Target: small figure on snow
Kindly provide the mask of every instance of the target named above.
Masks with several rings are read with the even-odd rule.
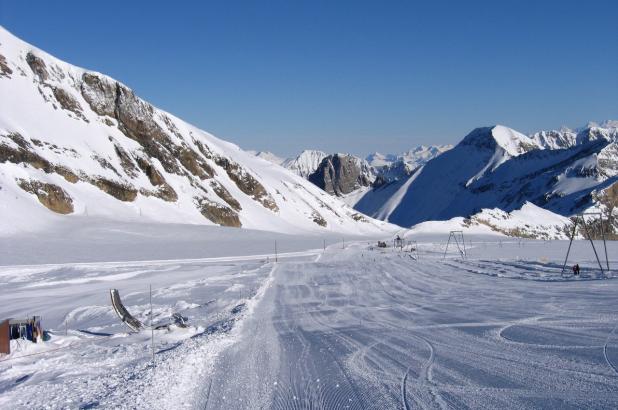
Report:
[[[579,264],[576,264],[572,267],[573,273],[576,277],[577,276],[580,274],[580,268]]]

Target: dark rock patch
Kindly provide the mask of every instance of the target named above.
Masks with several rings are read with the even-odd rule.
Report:
[[[130,202],[134,201],[137,195],[137,190],[129,184],[121,183],[104,178],[100,177],[92,177],[94,178],[89,178],[89,182],[93,185],[100,189],[104,192],[110,195],[119,200],[126,202]]]
[[[211,178],[214,174],[213,170],[206,162],[202,160],[196,152],[186,147],[184,147],[179,150],[178,156],[179,160],[184,167],[195,176],[196,176],[203,180],[204,179]]]
[[[74,173],[70,170],[63,166],[57,165],[54,167],[54,171],[60,175],[64,177],[64,179],[71,183],[75,183],[79,181],[79,177]]]
[[[166,183],[161,185],[155,190],[148,190],[143,188],[139,191],[142,195],[156,197],[168,202],[175,202],[178,198],[177,194],[173,188]]]
[[[25,191],[36,195],[40,203],[52,211],[61,214],[68,214],[74,211],[72,198],[59,186],[34,180],[28,180],[20,179],[17,180],[18,186]]]
[[[267,208],[275,212],[280,211],[276,203],[272,197],[260,183],[250,174],[246,171],[238,164],[231,161],[227,158],[220,156],[214,157],[215,163],[224,169],[229,177],[243,193],[250,196]]]
[[[93,111],[99,115],[106,116],[115,117],[116,86],[115,82],[110,81],[95,74],[89,73],[82,74],[81,94],[88,103]]]
[[[215,223],[223,226],[238,227],[242,226],[237,213],[233,210],[225,206],[201,197],[195,197],[195,202],[203,216]]]
[[[326,227],[327,223],[327,221],[323,218],[321,214],[320,215],[317,211],[313,211],[312,215],[312,219],[314,223],[323,227]]]
[[[121,166],[126,174],[134,179],[137,176],[139,171],[138,168],[129,154],[125,151],[123,147],[119,144],[111,137],[108,139],[113,143],[115,151],[120,160]]]
[[[354,157],[347,155],[334,154],[324,158],[315,172],[308,176],[308,180],[330,194],[339,196],[347,194],[363,186],[370,186],[371,182],[367,177]]]
[[[217,181],[213,180],[210,184],[216,194],[235,210],[238,211],[242,210],[240,203],[230,194],[228,190]]]
[[[45,82],[49,78],[49,74],[46,68],[44,60],[30,52],[26,55],[26,60],[31,69],[41,82]]]
[[[355,213],[351,215],[352,219],[358,222],[362,221],[363,222],[369,222],[366,217],[359,213]]]
[[[59,87],[52,87],[52,89],[54,96],[62,108],[72,112],[85,121],[88,122],[88,121],[83,114],[81,105],[77,100],[66,91]]]
[[[113,172],[118,176],[120,177],[121,176],[114,166],[106,159],[96,154],[92,154],[91,158],[97,161],[102,168],[111,170]]]
[[[212,152],[208,146],[199,141],[194,139],[194,142],[203,156],[208,159],[213,159],[214,156]]]
[[[26,163],[37,169],[41,169],[47,173],[50,173],[54,171],[54,166],[48,161],[34,152],[29,150],[33,148],[18,134],[9,134],[8,137],[12,139],[19,147],[15,148],[6,144],[0,143],[0,163],[9,162],[17,164]]]
[[[10,78],[10,76],[13,72],[11,68],[9,67],[5,57],[4,56],[0,54],[0,77],[4,76],[5,77]]]

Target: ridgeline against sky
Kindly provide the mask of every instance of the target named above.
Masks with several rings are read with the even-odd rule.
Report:
[[[246,149],[266,149],[287,157],[305,148],[366,154],[375,150],[401,152],[417,144],[455,143],[473,127],[502,123],[526,132],[566,125],[576,127],[594,119],[615,118],[618,111],[618,52],[618,27],[615,23],[618,5],[615,1],[492,2],[488,1],[417,4],[410,2],[256,2],[217,4],[155,2],[143,3],[112,1],[101,3],[35,1],[23,2],[0,0],[0,24],[20,37],[65,60],[116,77],[160,107]]]

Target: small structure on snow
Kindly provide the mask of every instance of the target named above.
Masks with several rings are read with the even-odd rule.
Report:
[[[592,230],[585,218],[587,216],[597,216],[600,218],[600,222],[599,226],[604,248],[605,258],[605,262],[608,273],[610,269],[606,243],[605,234],[603,227],[603,214],[599,212],[587,212],[585,213],[579,214],[574,217],[573,226],[569,238],[570,242],[567,251],[561,273],[561,276],[564,276],[566,267],[573,242],[577,233],[577,228],[580,223],[584,230],[584,231],[590,243],[602,275],[605,273],[598,253],[593,240],[592,234]],[[579,266],[577,263],[578,270],[579,272]]]
[[[123,323],[125,323],[131,330],[136,331],[140,330],[144,327],[142,323],[137,319],[131,315],[123,304],[120,298],[119,293],[117,289],[110,289],[110,293],[112,305],[115,311]]]
[[[398,235],[393,239],[393,248],[399,248],[402,250],[405,245],[405,240],[403,239]]]
[[[464,236],[463,231],[450,231],[449,237],[443,257],[443,259],[445,258],[449,248],[449,244],[450,245],[452,241],[456,246],[459,253],[464,260],[466,256],[466,250]]]
[[[32,316],[34,317],[23,319],[6,319],[0,323],[0,353],[10,354],[10,340],[21,339],[37,343],[43,341],[43,330],[41,324],[41,316]]]

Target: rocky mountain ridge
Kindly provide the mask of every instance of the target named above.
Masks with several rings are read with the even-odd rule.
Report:
[[[2,212],[0,223],[3,233],[31,229],[72,216],[92,216],[162,222],[213,224],[288,232],[299,230],[328,230],[346,232],[378,232],[390,228],[388,224],[363,217],[302,178],[253,156],[153,106],[140,98],[127,86],[105,75],[70,65],[18,39],[0,27],[0,117],[0,201]]]
[[[566,130],[536,133],[529,137],[503,126],[476,128],[452,149],[433,159],[406,180],[368,191],[355,203],[355,208],[367,214],[404,226],[411,226],[428,220],[446,220],[456,217],[471,217],[487,209],[497,209],[507,212],[516,210],[529,203],[562,216],[569,216],[589,209],[602,207],[598,198],[618,182],[618,128],[587,127],[576,132]]]
[[[411,173],[431,159],[453,147],[449,145],[429,146],[421,145],[399,155],[374,153],[369,155],[364,159],[350,154],[338,153],[330,155],[318,150],[305,150],[296,157],[284,160],[269,152],[261,152],[251,151],[255,155],[288,169],[300,176],[307,179],[328,192],[337,196],[343,196],[368,187],[375,187],[398,180],[407,178]]]

